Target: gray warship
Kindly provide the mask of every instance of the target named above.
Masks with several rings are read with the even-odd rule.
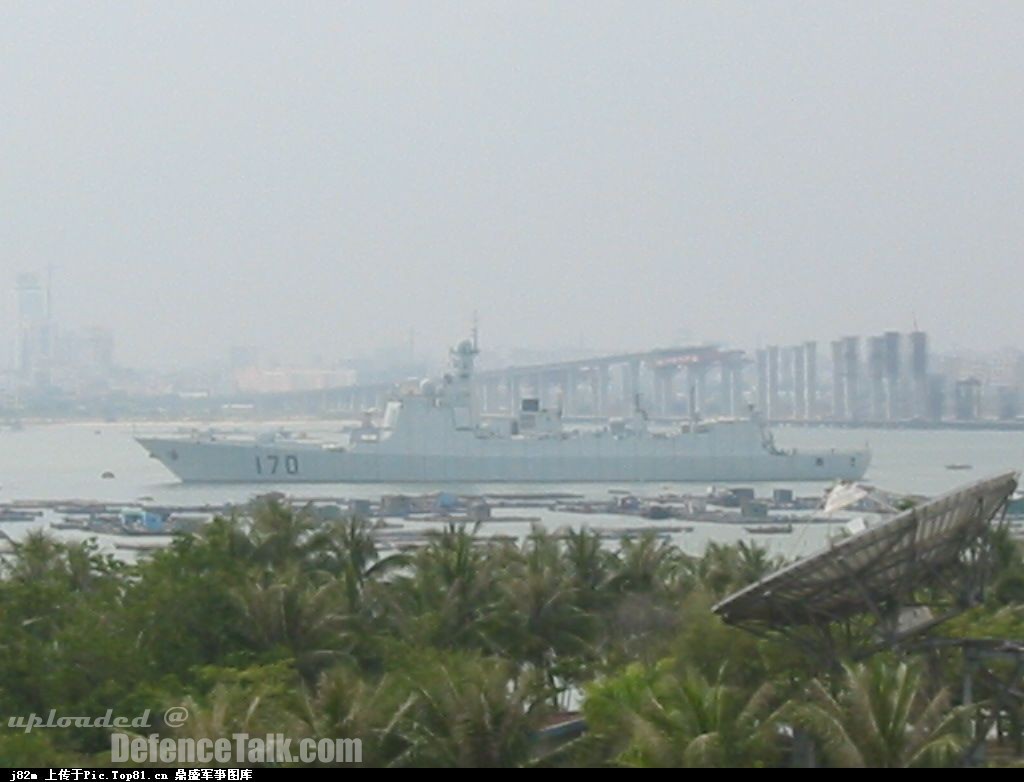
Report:
[[[671,482],[804,481],[858,480],[866,474],[872,456],[868,450],[796,451],[776,448],[771,434],[758,417],[686,422],[661,432],[649,427],[643,411],[593,430],[570,430],[563,427],[561,411],[542,409],[536,400],[523,400],[522,408],[513,416],[483,418],[477,412],[471,387],[477,347],[467,339],[450,352],[451,370],[438,383],[427,379],[389,400],[378,422],[368,419],[337,441],[296,440],[285,437],[261,437],[241,440],[216,436],[141,437],[136,440],[183,482],[231,483],[348,482],[392,483]]]

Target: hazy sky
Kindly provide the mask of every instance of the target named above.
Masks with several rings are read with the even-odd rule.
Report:
[[[0,2],[0,282],[9,289],[17,272],[53,264],[58,317],[67,324],[109,326],[116,334],[120,361],[136,364],[191,361],[222,355],[231,344],[261,344],[285,354],[333,356],[403,341],[412,326],[424,355],[463,336],[478,308],[485,344],[645,346],[686,339],[742,345],[912,327],[913,317],[943,345],[1024,344],[1024,2],[523,2],[181,2]]]

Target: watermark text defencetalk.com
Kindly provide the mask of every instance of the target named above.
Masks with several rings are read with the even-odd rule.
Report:
[[[112,709],[108,709],[106,713],[100,717],[58,715],[56,709],[51,709],[45,717],[32,713],[27,716],[11,716],[8,720],[8,727],[22,729],[26,734],[35,729],[56,728],[116,728],[123,729],[130,728],[137,729],[150,727],[150,710],[146,710],[141,714],[135,717],[114,717]]]
[[[111,762],[116,763],[210,764],[215,763],[362,763],[362,745],[360,739],[321,738],[294,739],[279,733],[254,736],[247,733],[239,733],[220,738],[161,737],[157,734],[142,736],[115,733],[111,734]]]

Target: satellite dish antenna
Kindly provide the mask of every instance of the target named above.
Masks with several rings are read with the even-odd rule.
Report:
[[[728,623],[756,632],[774,631],[800,644],[827,667],[835,666],[843,656],[833,628],[869,619],[874,630],[858,647],[846,650],[847,655],[859,658],[916,637],[978,602],[984,585],[991,521],[1004,512],[1018,482],[1018,473],[1008,472],[964,487],[911,508],[879,524],[834,543],[812,555],[795,562],[720,601],[712,610]],[[936,609],[940,614],[919,611],[923,608]],[[930,607],[921,601],[931,599]]]

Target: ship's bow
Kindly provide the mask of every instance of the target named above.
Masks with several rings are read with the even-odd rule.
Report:
[[[150,458],[156,459],[181,480],[185,480],[185,476],[182,474],[181,441],[159,438],[143,438],[135,437],[136,442],[149,454]]]

